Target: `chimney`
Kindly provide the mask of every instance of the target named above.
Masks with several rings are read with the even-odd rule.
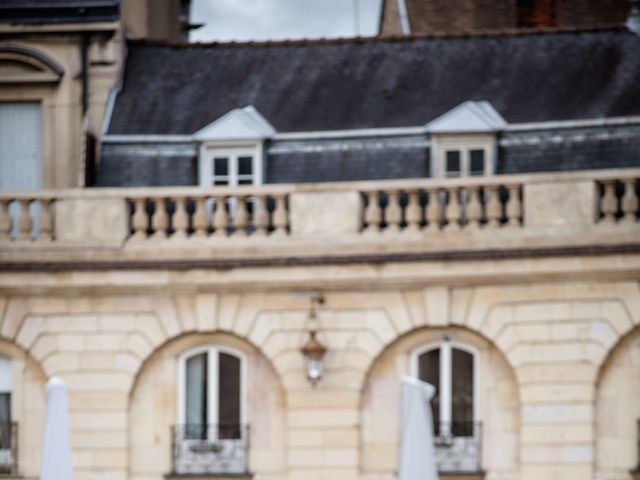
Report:
[[[631,8],[626,22],[626,26],[628,30],[636,34],[640,34],[640,0],[630,0]]]

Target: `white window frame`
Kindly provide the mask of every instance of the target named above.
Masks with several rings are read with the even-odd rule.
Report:
[[[479,352],[476,348],[458,342],[446,341],[435,342],[424,345],[413,351],[411,355],[411,376],[415,378],[419,379],[419,357],[423,354],[440,348],[440,386],[439,384],[440,400],[439,421],[448,426],[452,421],[452,349],[455,348],[466,352],[472,355],[473,361],[473,404],[472,409],[474,422],[478,422],[479,406],[479,381],[480,375]]]
[[[199,185],[206,187],[214,186],[214,158],[225,157],[229,159],[228,172],[228,187],[234,187],[239,185],[238,162],[239,157],[252,157],[252,185],[262,185],[264,176],[263,167],[263,159],[264,155],[262,142],[247,144],[210,143],[208,142],[202,144],[200,148],[199,165]]]
[[[188,359],[196,355],[207,353],[207,370],[208,374],[207,383],[207,418],[208,424],[219,424],[218,412],[219,378],[218,364],[219,354],[223,353],[234,356],[240,360],[240,425],[244,425],[246,421],[246,358],[244,354],[237,350],[223,346],[213,345],[207,345],[190,349],[182,353],[178,358],[177,405],[177,424],[182,425],[186,425],[186,364]],[[241,429],[242,435],[245,432]]]
[[[431,176],[438,178],[463,178],[471,176],[470,167],[470,152],[473,150],[480,150],[484,151],[484,169],[483,176],[487,176],[494,175],[495,171],[496,155],[497,150],[496,146],[497,142],[495,135],[481,134],[468,134],[464,135],[458,134],[433,134],[431,141]],[[446,167],[446,154],[450,151],[460,151],[460,175],[448,177]]]

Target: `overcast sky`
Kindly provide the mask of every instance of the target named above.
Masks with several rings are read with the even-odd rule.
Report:
[[[360,36],[376,35],[381,0],[192,0],[191,21],[195,23],[205,23],[205,26],[191,32],[190,41],[235,40],[252,40],[336,37],[354,36],[357,29]]]

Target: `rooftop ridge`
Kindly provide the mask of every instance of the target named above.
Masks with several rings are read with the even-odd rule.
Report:
[[[264,47],[345,44],[408,42],[416,40],[491,38],[517,37],[559,34],[601,33],[610,32],[628,32],[627,28],[618,24],[604,24],[604,25],[585,28],[564,27],[558,28],[543,27],[533,28],[514,28],[477,30],[461,32],[436,32],[428,34],[399,35],[385,36],[370,36],[300,39],[267,40],[251,41],[221,41],[199,42],[174,42],[140,39],[128,39],[129,46],[150,46],[188,49],[193,48],[234,47]]]

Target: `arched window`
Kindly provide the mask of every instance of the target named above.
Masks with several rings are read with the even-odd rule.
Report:
[[[243,359],[240,353],[224,348],[211,346],[189,351],[180,357],[179,405],[178,420],[185,430],[185,437],[214,440],[227,439],[236,439],[242,437],[243,411]]]
[[[414,352],[412,368],[415,376],[435,387],[436,391],[431,403],[434,427],[436,461],[440,472],[454,471],[459,472],[480,472],[480,425],[477,420],[478,384],[478,354],[474,348],[452,342],[446,338],[442,343],[428,345]]]
[[[414,376],[434,386],[437,391],[431,403],[435,434],[439,435],[460,437],[473,436],[476,417],[477,389],[477,355],[474,349],[448,341],[437,344],[432,344],[415,351],[413,364]]]

